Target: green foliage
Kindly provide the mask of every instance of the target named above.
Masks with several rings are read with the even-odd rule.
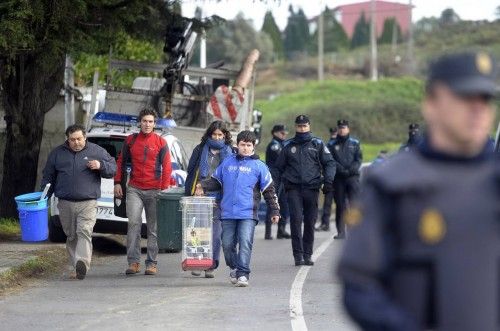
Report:
[[[297,13],[295,13],[292,4],[289,7],[289,13],[288,22],[286,27],[284,31],[284,48],[286,56],[289,59],[294,57],[298,53],[305,53],[308,49],[310,37],[309,27],[307,19],[302,9],[299,9]]]
[[[363,156],[363,162],[370,162],[374,160],[377,156],[379,152],[385,150],[390,154],[398,152],[402,142],[387,142],[385,143],[374,144],[370,143],[363,143],[361,144]]]
[[[282,36],[278,26],[277,25],[271,11],[267,11],[265,15],[263,25],[261,30],[269,36],[273,44],[275,59],[284,59],[284,49]]]
[[[461,20],[457,13],[451,8],[446,8],[448,9],[443,10],[440,17],[439,21],[442,26],[444,26],[454,24],[460,21]]]
[[[370,24],[367,20],[365,16],[365,13],[363,12],[356,24],[355,26],[353,35],[351,41],[351,48],[355,48],[361,46],[367,45],[369,43],[370,39]]]
[[[340,23],[335,18],[332,11],[327,7],[323,13],[324,31],[324,53],[336,52],[340,50],[348,49],[349,45],[349,39],[345,31]],[[312,37],[311,48],[312,54],[317,54],[318,44],[318,30],[317,28]]]
[[[402,36],[401,29],[395,18],[387,18],[384,22],[382,34],[378,40],[379,45],[380,44],[390,44],[393,42],[393,38],[395,38],[396,43],[401,42],[402,40]]]
[[[423,121],[419,111],[423,87],[421,81],[411,78],[404,78],[400,79],[383,79],[377,82],[354,80],[328,80],[323,83],[308,81],[298,88],[291,90],[289,84],[272,81],[276,93],[281,93],[280,85],[286,92],[271,100],[258,99],[255,104],[263,112],[264,134],[266,135],[274,123],[284,123],[292,128],[295,116],[302,113],[310,115],[315,134],[326,139],[328,135],[328,128],[334,125],[339,118],[345,118],[350,121],[353,135],[360,138],[362,142],[379,143],[390,141],[403,141],[406,136],[408,123]],[[258,86],[259,90],[267,86]],[[264,141],[269,137],[265,136]]]
[[[228,21],[223,25],[218,26],[212,29],[207,32],[207,63],[223,60],[228,64],[239,67],[250,51],[255,48],[259,49],[261,56],[258,63],[269,63],[272,57],[273,49],[272,41],[268,35],[264,33],[255,31],[251,23],[242,16],[240,13],[234,20]]]
[[[0,238],[13,238],[19,235],[20,233],[20,226],[18,221],[14,219],[10,218],[0,218]]]

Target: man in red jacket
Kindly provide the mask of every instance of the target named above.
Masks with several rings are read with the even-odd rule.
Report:
[[[128,221],[127,242],[127,251],[128,267],[126,271],[127,275],[140,273],[142,211],[145,210],[147,229],[147,242],[146,275],[155,275],[157,271],[157,256],[158,252],[157,235],[156,196],[162,190],[168,188],[172,169],[170,155],[166,141],[154,132],[156,117],[154,110],[145,108],[139,113],[140,132],[130,135],[126,139],[117,162],[117,172],[114,179],[115,183],[114,190],[115,197],[119,198],[123,196],[122,180],[127,166],[131,168],[129,181],[126,187],[126,205]]]

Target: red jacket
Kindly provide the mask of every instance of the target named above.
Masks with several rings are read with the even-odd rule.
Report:
[[[125,165],[123,159],[124,155],[130,155],[131,169],[129,184],[134,187],[145,190],[152,189],[165,189],[169,187],[170,179],[172,171],[170,153],[166,141],[156,133],[145,134],[140,132],[135,139],[133,134],[127,137],[117,161],[117,171],[114,178],[115,184],[121,183]]]

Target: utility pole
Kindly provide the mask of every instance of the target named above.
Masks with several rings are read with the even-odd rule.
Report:
[[[64,97],[65,101],[64,105],[65,113],[65,128],[75,123],[74,97],[73,91],[74,87],[74,70],[72,61],[70,56],[66,55],[65,63],[64,80]]]
[[[203,30],[201,35],[200,44],[200,68],[206,68],[206,32],[207,31]],[[201,6],[201,20],[203,17],[203,9]]]
[[[371,15],[370,34],[371,56],[370,67],[371,65],[371,80],[373,81],[377,81],[378,79],[377,57],[377,53],[376,30],[376,17],[375,10],[376,5],[375,0],[371,0]]]
[[[407,54],[407,61],[408,73],[413,74],[415,70],[414,55],[414,46],[413,33],[412,12],[413,7],[412,2],[412,0],[409,0],[409,28],[408,33]]]
[[[318,17],[318,79],[320,82],[324,80],[324,22],[323,9],[321,9],[320,15]],[[321,0],[321,5],[322,5],[322,1]],[[324,8],[322,6],[320,8]]]

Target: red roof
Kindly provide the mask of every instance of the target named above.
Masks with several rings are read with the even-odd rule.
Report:
[[[411,6],[407,4],[385,1],[376,0],[375,3],[376,26],[377,36],[380,36],[383,30],[384,21],[389,18],[395,18],[401,28],[403,34],[407,34],[411,20]],[[340,15],[340,22],[347,34],[351,39],[354,32],[354,28],[357,22],[363,13],[368,21],[370,20],[371,6],[371,1],[366,1],[357,3],[342,5],[332,9]]]

